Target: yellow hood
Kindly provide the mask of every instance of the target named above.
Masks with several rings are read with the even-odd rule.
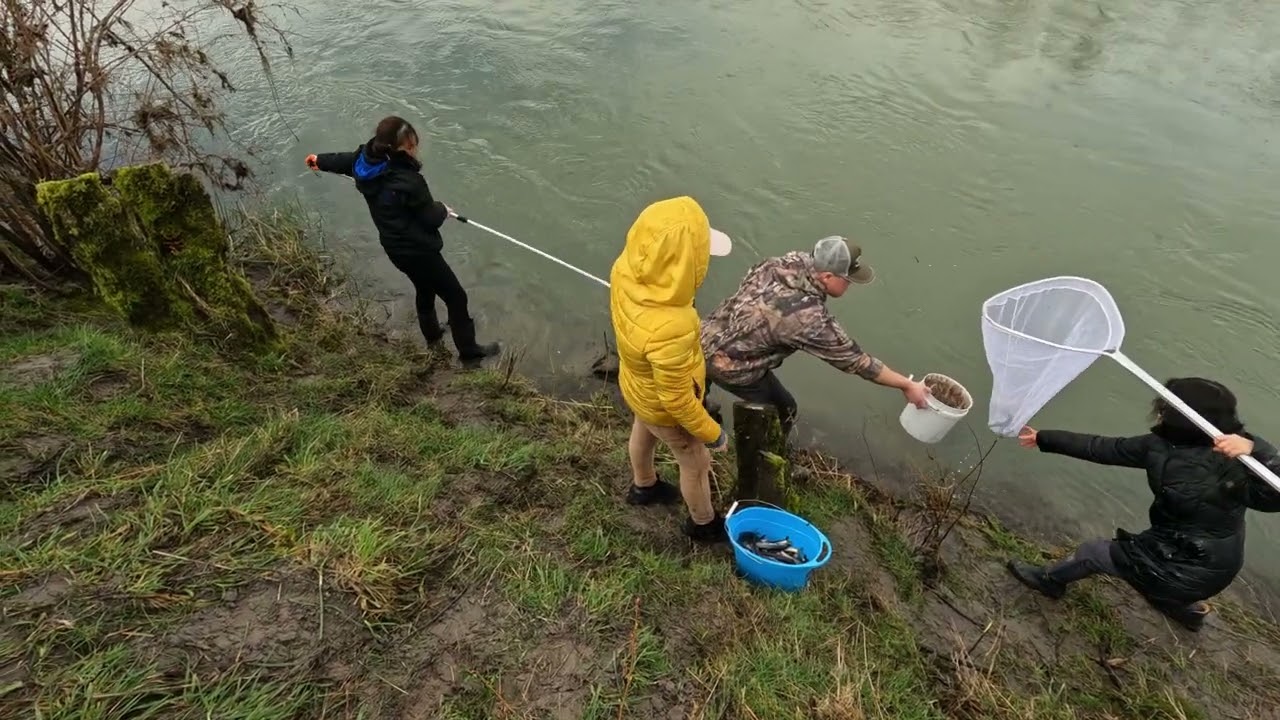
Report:
[[[693,304],[697,290],[706,276],[710,259],[711,235],[707,215],[691,197],[679,197],[654,203],[642,211],[628,232],[624,249],[613,265],[610,281],[611,317],[620,360],[619,381],[623,396],[638,419],[656,426],[681,427],[704,443],[715,441],[722,430],[702,405],[705,389],[705,363],[699,340],[699,319]]]
[[[630,302],[643,306],[685,307],[692,305],[697,291],[706,276],[710,257],[710,227],[707,215],[692,197],[683,196],[653,203],[639,215],[627,234],[625,247],[613,270]]]

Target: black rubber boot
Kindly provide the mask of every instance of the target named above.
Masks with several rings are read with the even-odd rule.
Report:
[[[500,353],[500,345],[496,343],[488,343],[483,345],[476,343],[476,330],[474,320],[468,320],[456,323],[450,323],[450,330],[459,358],[465,366],[477,366],[486,358],[496,356]]]
[[[696,542],[711,544],[722,542],[726,542],[728,538],[723,517],[718,512],[713,520],[706,524],[695,524],[691,518],[686,518],[684,524],[684,533],[691,539]]]
[[[626,498],[627,504],[645,506],[660,504],[666,505],[673,504],[681,500],[680,491],[674,486],[659,479],[654,485],[647,487],[641,487],[631,484]]]
[[[419,328],[429,348],[434,349],[444,344],[445,330],[439,323],[432,309],[431,315],[427,315],[422,312],[418,313]]]
[[[1066,583],[1057,580],[1047,574],[1043,568],[1016,560],[1009,560],[1006,565],[1007,569],[1019,582],[1051,599],[1060,599],[1065,594],[1067,587]]]
[[[1207,603],[1199,602],[1181,606],[1163,603],[1151,602],[1153,606],[1168,618],[1191,632],[1198,632],[1202,629],[1205,619],[1212,610]]]

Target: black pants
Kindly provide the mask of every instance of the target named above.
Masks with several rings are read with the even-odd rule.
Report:
[[[428,345],[438,345],[443,339],[444,333],[437,316],[435,302],[437,297],[446,304],[449,328],[460,357],[467,358],[476,357],[482,354],[477,346],[474,322],[469,313],[467,294],[449,265],[439,252],[425,252],[420,254],[387,254],[393,265],[408,277],[416,291],[416,310],[420,329]]]
[[[1095,539],[1082,544],[1069,556],[1045,568],[1046,573],[1052,579],[1065,584],[1077,581],[1094,575],[1101,574],[1119,577],[1120,573],[1111,558],[1111,548],[1114,541],[1107,539]]]
[[[1047,576],[1051,579],[1062,584],[1068,584],[1099,574],[1117,577],[1123,577],[1112,559],[1111,552],[1114,541],[1109,539],[1101,538],[1082,543],[1072,555],[1044,568]],[[1176,620],[1183,622],[1203,615],[1205,611],[1199,602],[1187,604],[1158,598],[1146,597],[1147,602],[1159,611]]]
[[[730,385],[717,380],[713,383],[744,401],[773,405],[777,410],[784,437],[789,438],[798,413],[798,407],[794,398],[772,371],[768,371],[760,380],[748,385]]]

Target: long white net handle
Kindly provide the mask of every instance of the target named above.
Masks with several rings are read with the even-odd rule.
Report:
[[[1159,394],[1165,401],[1194,423],[1212,438],[1216,438],[1224,434],[1169,390],[1155,378],[1149,374],[1120,351],[1116,350],[1105,353]],[[1243,455],[1238,458],[1244,465],[1278,491],[1280,491],[1280,478],[1268,468],[1250,455]]]

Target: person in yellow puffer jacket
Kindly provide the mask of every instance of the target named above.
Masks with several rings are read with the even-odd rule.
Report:
[[[709,478],[711,463],[709,451],[727,448],[727,435],[703,405],[706,390],[705,363],[699,340],[700,321],[693,300],[707,273],[710,257],[728,255],[733,244],[727,235],[711,228],[706,214],[693,198],[682,196],[653,203],[641,212],[628,232],[624,249],[610,271],[610,305],[620,364],[619,381],[623,397],[635,416],[628,448],[633,476],[627,502],[638,505],[675,502],[681,494],[691,515],[684,525],[687,536],[706,543],[725,540],[724,521],[712,505]],[[657,478],[653,456],[659,439],[670,448],[680,469],[680,491]]]

